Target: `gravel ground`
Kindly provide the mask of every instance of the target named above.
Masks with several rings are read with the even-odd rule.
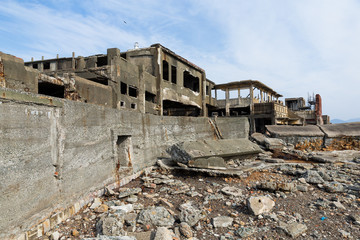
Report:
[[[359,162],[339,163],[310,163],[297,160],[293,161],[288,160],[280,166],[273,167],[263,170],[243,173],[242,177],[216,177],[182,171],[169,171],[158,169],[129,183],[121,189],[114,189],[114,192],[100,198],[101,205],[91,210],[91,204],[85,207],[75,216],[60,225],[41,239],[47,239],[57,235],[61,239],[79,239],[96,237],[97,233],[96,223],[115,212],[111,206],[132,205],[136,209],[126,213],[134,222],[121,220],[123,234],[139,233],[143,231],[143,238],[138,235],[137,239],[149,239],[151,234],[156,232],[157,226],[135,222],[140,212],[152,206],[161,206],[167,209],[170,214],[176,220],[167,227],[176,234],[173,239],[188,239],[192,235],[194,239],[286,239],[291,238],[291,234],[296,235],[295,239],[360,239],[360,198],[359,194],[360,186],[360,166]],[[180,232],[181,214],[180,205],[189,202],[199,211],[201,218],[191,229],[188,238]],[[247,203],[248,198],[257,196],[267,196],[275,202],[275,206],[268,212],[254,215]],[[214,227],[214,217],[225,216],[232,218],[228,227]],[[137,189],[142,189],[139,193],[119,199],[118,194],[126,189]],[[232,189],[241,190],[240,196],[227,195],[222,190],[225,186]],[[334,183],[335,188],[330,188],[326,186]],[[315,176],[308,175],[315,172]],[[320,179],[320,183],[316,183]]]

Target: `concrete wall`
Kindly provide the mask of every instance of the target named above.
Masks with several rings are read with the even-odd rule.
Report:
[[[2,215],[0,219],[0,239],[9,238],[9,234],[15,234],[27,230],[57,209],[63,209],[90,192],[101,188],[106,184],[116,182],[129,175],[155,163],[157,157],[167,156],[165,149],[174,143],[202,139],[213,139],[214,135],[213,129],[209,123],[208,118],[176,117],[164,117],[127,110],[120,110],[89,104],[54,98],[40,96],[35,94],[26,94],[0,88],[0,196],[0,211]],[[240,118],[233,119],[227,124],[225,118],[218,122],[224,136],[239,137],[247,136],[247,122]],[[235,128],[237,133],[231,133]]]
[[[0,62],[2,62],[4,70],[5,82],[5,86],[1,85],[0,86],[6,87],[8,88],[21,90],[27,92],[38,93],[38,88],[37,81],[39,73],[35,70],[24,66],[24,61],[21,59],[11,55],[5,54],[0,51]]]
[[[332,141],[336,139],[340,139],[343,137],[350,137],[359,140],[360,138],[360,122],[356,122],[352,123],[336,124],[318,125],[296,126],[279,126],[281,125],[266,126],[267,131],[270,133],[271,137],[281,138],[287,143],[295,144],[310,140],[319,140],[323,141],[325,146],[328,146]]]

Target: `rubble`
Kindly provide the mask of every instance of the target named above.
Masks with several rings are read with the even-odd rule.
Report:
[[[71,237],[75,239],[197,239],[235,239],[240,238],[263,239],[286,239],[290,237],[298,239],[327,238],[325,239],[360,238],[360,220],[360,165],[354,159],[358,153],[351,151],[328,153],[339,160],[324,162],[310,160],[321,153],[305,153],[294,160],[290,158],[299,151],[286,146],[282,149],[273,151],[275,153],[261,152],[257,160],[249,159],[225,159],[226,169],[207,169],[179,166],[175,161],[170,165],[162,166],[133,181],[120,189],[108,189],[102,197],[98,198],[80,210],[79,214],[48,233],[49,238],[65,239]],[[283,156],[284,162],[267,162],[264,160],[274,157]],[[71,235],[73,230],[78,231],[79,236],[75,237]],[[49,239],[45,235],[42,239]]]

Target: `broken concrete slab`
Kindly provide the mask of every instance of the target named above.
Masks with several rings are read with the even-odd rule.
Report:
[[[208,158],[216,156],[221,157],[236,157],[249,158],[255,156],[262,151],[259,146],[252,142],[247,139],[222,139],[220,140],[203,140],[184,142],[172,146],[166,151],[171,155],[172,159],[184,164],[188,164],[190,160],[201,158]]]
[[[256,132],[252,134],[251,137],[254,140],[260,145],[266,146],[265,145],[265,140],[267,137],[263,134]]]
[[[271,137],[284,137],[301,136],[305,137],[308,136],[319,137],[323,137],[324,133],[320,130],[318,126],[314,125],[300,126],[280,125],[267,125],[266,128],[271,135]]]
[[[346,162],[351,162],[353,159],[360,158],[360,153],[359,151],[351,150],[341,150],[343,151],[319,152],[314,152],[310,154],[309,158],[310,160],[322,163],[327,163]]]
[[[285,143],[282,139],[276,138],[265,138],[265,145],[268,150],[283,149],[283,148],[286,144]]]
[[[279,138],[283,140],[286,144],[292,144],[294,145],[301,142],[308,141],[321,141],[323,140],[325,135],[318,126],[314,125],[300,126],[278,125],[267,125],[266,128],[268,132],[269,132],[271,137],[275,138]]]
[[[193,160],[189,160],[188,165],[190,167],[199,168],[218,169],[226,169],[226,165],[224,159],[221,157],[212,157],[208,158],[200,158]]]

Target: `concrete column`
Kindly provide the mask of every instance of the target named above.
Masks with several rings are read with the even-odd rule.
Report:
[[[204,71],[202,74],[202,116],[207,116],[208,114],[207,108],[206,105],[206,74]]]
[[[145,84],[144,71],[144,67],[145,66],[141,65],[139,67],[139,87],[138,91],[139,91],[138,97],[139,101],[139,105],[138,108],[141,113],[145,113],[146,108],[145,97]]]
[[[75,70],[75,52],[72,52],[72,70]]]
[[[226,116],[230,116],[230,110],[229,95],[229,90],[227,87],[225,94],[225,106]]]
[[[253,94],[254,96],[253,87],[251,83],[250,90],[250,134],[254,133],[255,131],[255,126],[254,111],[254,107]]]
[[[241,91],[239,87],[238,89],[238,103],[240,106],[241,102],[241,96],[240,91]]]
[[[263,102],[263,92],[264,91],[260,90],[260,102]]]
[[[159,115],[163,116],[163,105],[162,100],[163,102],[162,95],[162,55],[161,53],[162,51],[159,45],[158,47],[157,45],[156,50],[154,55],[155,65],[155,71],[156,80],[157,96],[157,104],[159,108]]]
[[[215,89],[215,96],[214,96],[217,101],[217,89]]]

